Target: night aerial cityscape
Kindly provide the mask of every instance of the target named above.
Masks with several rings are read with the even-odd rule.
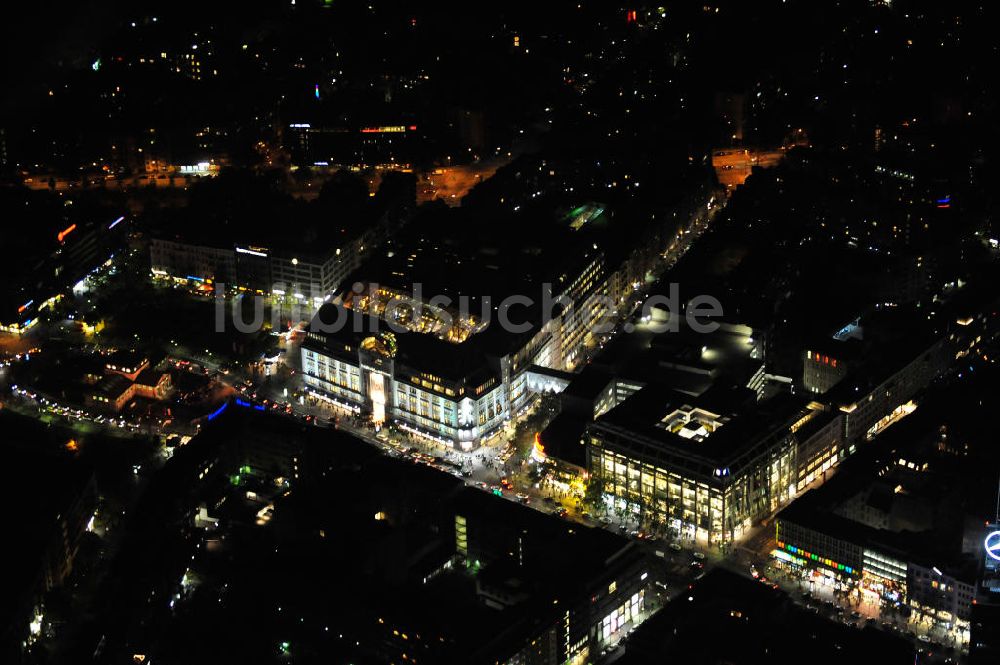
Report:
[[[991,418],[1000,412],[1000,93],[996,3],[913,0],[691,0],[486,3],[285,0],[167,3],[84,0],[74,3],[21,3],[0,21],[0,457],[5,569],[0,584],[0,665],[513,665],[1000,664],[1000,445]]]

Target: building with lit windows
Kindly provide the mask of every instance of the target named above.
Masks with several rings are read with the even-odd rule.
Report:
[[[824,400],[839,408],[843,415],[843,439],[847,445],[852,446],[872,438],[887,427],[909,414],[916,408],[915,399],[938,377],[947,369],[952,358],[950,340],[944,336],[929,340],[916,334],[906,343],[900,342],[890,347],[881,347],[878,354],[867,355],[863,366],[849,375],[825,396]]]
[[[500,612],[533,606],[542,596],[547,599],[531,639],[513,656],[500,661],[508,665],[543,663],[580,665],[592,661],[602,649],[612,646],[650,615],[646,600],[656,577],[649,558],[637,544],[599,529],[570,524],[508,501],[504,501],[468,487],[456,494],[450,508],[454,514],[456,551],[460,564],[477,570],[476,593],[484,605]]]
[[[155,220],[150,241],[150,268],[153,279],[203,291],[212,291],[216,285],[225,285],[227,293],[248,293],[273,297],[273,303],[314,311],[336,290],[344,288],[346,280],[383,242],[390,230],[405,222],[412,200],[412,182],[402,177],[383,179],[379,190],[362,207],[337,216],[319,202],[305,203],[285,200],[269,201],[257,220],[248,220],[246,224],[216,223],[215,215],[223,214],[211,207],[165,212],[163,219]]]
[[[615,301],[612,262],[597,241],[607,235],[612,224],[601,206],[581,206],[576,216],[510,218],[511,225],[484,223],[463,208],[442,208],[427,208],[350,276],[324,312],[334,320],[350,316],[362,324],[334,334],[324,334],[319,326],[312,325],[303,349],[304,383],[313,394],[380,422],[394,421],[401,429],[468,451],[495,434],[527,406],[532,393],[567,384],[568,378],[557,373],[577,367],[611,328],[596,325],[616,316],[621,296]],[[394,329],[392,346],[379,332]],[[547,368],[553,375],[545,376],[532,368]]]
[[[227,284],[237,284],[234,247],[225,245],[218,247],[184,241],[180,239],[152,238],[150,244],[151,271],[154,277],[189,283],[221,282]]]
[[[776,520],[776,549],[771,555],[798,570],[814,570],[811,579],[825,585],[845,584],[874,599],[883,606],[900,608],[904,613],[921,612],[953,625],[957,622],[968,627],[977,585],[975,565],[951,555],[933,552],[935,546],[919,542],[927,534],[909,534],[876,529],[833,513],[813,512],[811,501],[797,502],[780,513]]]
[[[258,292],[301,305],[310,304],[317,298],[322,302],[324,297],[342,284],[347,275],[357,268],[376,244],[376,229],[363,231],[346,241],[326,249],[305,247],[298,249],[264,246],[250,243],[216,246],[197,244],[180,240],[155,238],[150,243],[151,270],[153,277],[192,287],[202,287],[220,283],[231,289]]]
[[[857,355],[857,344],[849,342],[829,342],[825,344],[813,345],[804,353],[803,364],[802,385],[807,391],[823,394],[832,388],[846,376],[853,361]]]
[[[979,549],[987,532],[981,521],[967,517],[970,473],[960,448],[951,450],[939,413],[919,413],[886,433],[885,446],[869,448],[853,456],[833,480],[803,494],[775,517],[775,558],[819,584],[842,586],[883,606],[962,630],[968,630],[980,571]]]
[[[172,392],[173,386],[170,374],[147,369],[139,373],[133,381],[118,373],[110,373],[98,381],[85,396],[85,403],[106,412],[119,413],[131,402],[138,397],[159,401],[166,399]]]
[[[17,531],[19,545],[7,554],[8,574],[0,585],[0,662],[21,663],[30,661],[30,647],[46,635],[47,620],[51,620],[45,603],[52,598],[52,592],[63,585],[72,572],[85,534],[91,527],[98,503],[98,491],[93,469],[77,460],[52,454],[48,433],[23,427],[19,423],[5,420],[4,464],[17,472],[9,474],[0,491],[0,497],[6,505],[18,507],[8,515],[9,528]]]
[[[0,296],[0,333],[22,334],[37,324],[41,315],[68,294],[89,275],[100,269],[111,265],[112,258],[125,248],[129,225],[128,217],[103,209],[67,208],[54,194],[30,192],[7,192],[4,202],[8,223],[19,232],[6,234],[4,238],[5,261],[0,266],[0,280],[5,286]]]
[[[641,242],[645,237],[624,229],[605,206],[589,202],[567,211],[546,208],[512,212],[478,204],[453,208],[423,206],[414,219],[345,282],[364,285],[360,292],[342,291],[337,300],[346,307],[384,316],[388,304],[403,301],[393,314],[396,321],[417,332],[429,333],[458,342],[496,322],[502,302],[512,303],[507,311],[512,324],[526,323],[545,338],[532,362],[543,367],[571,371],[579,367],[611,331],[610,322],[635,304],[630,298],[665,246]],[[420,319],[409,316],[420,305]]]
[[[843,325],[830,335],[823,335],[807,344],[803,355],[802,388],[818,395],[817,399],[842,412],[843,438],[849,448],[871,439],[885,428],[912,412],[921,393],[945,371],[953,357],[957,334],[934,330],[928,320],[913,311],[894,308],[875,308]]]
[[[540,334],[510,335],[494,329],[483,331],[457,343],[398,327],[395,333],[384,320],[328,303],[319,310],[302,345],[303,382],[309,393],[347,411],[366,416],[379,425],[391,422],[407,432],[463,450],[477,448],[483,439],[498,433],[517,411],[524,408],[530,395],[528,388],[528,370],[541,338]],[[321,330],[339,320],[345,323],[337,330],[326,333]]]
[[[653,306],[645,317],[638,313],[630,320],[631,332],[614,336],[580,373],[569,375],[564,390],[554,383],[559,394],[560,413],[540,434],[540,441],[548,457],[579,470],[578,476],[582,478],[586,463],[584,431],[588,425],[645,388],[684,395],[690,399],[697,399],[717,386],[746,387],[748,397],[764,398],[767,381],[764,353],[765,334],[744,323],[716,319],[719,328],[709,333],[698,333],[690,328],[683,315],[677,315],[677,329],[672,332],[669,323],[672,315],[665,306]],[[817,467],[821,467],[836,450],[836,443],[814,437],[809,440],[816,446]],[[820,420],[827,421],[837,416],[810,411],[817,416],[808,428],[814,428]],[[810,475],[809,482],[826,470],[828,466]],[[804,473],[799,486],[805,483]]]
[[[815,665],[830,665],[853,662],[889,665],[912,665],[916,656],[916,647],[910,639],[887,631],[859,629],[809,610],[780,588],[718,566],[665,603],[664,607],[635,631],[624,646],[624,655],[614,661],[620,665],[648,665],[653,663],[779,663],[807,661]]]
[[[799,458],[800,449],[813,447],[814,435],[824,440],[830,465],[839,459],[837,439],[829,436],[826,426],[815,431],[804,426],[814,419],[824,419],[822,408],[786,394],[758,403],[755,394],[747,389],[714,389],[695,399],[683,394],[648,386],[590,424],[584,435],[587,451],[587,468],[593,482],[601,482],[607,501],[644,519],[667,525],[685,538],[714,544],[737,540],[753,523],[773,513],[795,496],[804,477]]]
[[[0,333],[7,333],[15,335],[23,334],[37,323],[39,311],[34,298],[28,297],[26,291],[18,294],[6,294],[0,298]]]
[[[120,350],[111,354],[105,359],[102,377],[90,373],[84,396],[85,403],[102,411],[113,413],[119,413],[133,400],[139,397],[154,401],[164,401],[173,391],[173,382],[170,373],[152,368],[148,357],[134,351]]]
[[[285,130],[294,163],[315,166],[349,165],[355,167],[409,168],[419,154],[419,150],[426,149],[422,133],[415,124],[371,125],[357,127],[339,126],[330,126],[317,122],[295,122],[288,125]]]

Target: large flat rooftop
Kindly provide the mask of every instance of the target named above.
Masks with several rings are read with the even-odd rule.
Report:
[[[527,208],[516,212],[493,210],[485,207],[457,208],[430,205],[422,207],[412,221],[356,273],[356,281],[372,282],[409,292],[419,283],[425,297],[446,296],[457,302],[462,295],[469,298],[475,312],[480,312],[484,298],[491,298],[494,306],[509,295],[525,295],[537,301],[541,299],[543,283],[550,283],[555,294],[561,292],[599,252],[614,225],[609,212],[603,212],[587,224],[575,226],[575,218],[547,208]]]
[[[724,467],[759,443],[788,432],[788,427],[807,406],[804,399],[783,393],[759,404],[750,390],[740,387],[716,387],[697,398],[656,386],[647,386],[595,421],[598,431],[605,425],[626,432],[640,455],[652,460],[669,453],[700,459],[706,463]]]
[[[310,329],[326,341],[320,342],[311,337],[306,340],[305,347],[327,352],[355,354],[359,346],[365,339],[388,332],[392,334],[396,345],[394,355],[396,362],[418,371],[431,372],[452,380],[474,380],[492,367],[492,361],[516,350],[526,337],[523,333],[508,333],[498,325],[492,324],[484,330],[457,344],[442,340],[431,334],[410,331],[398,325],[391,329],[387,322],[377,317],[349,310],[334,304],[326,304],[315,315]],[[326,333],[322,324],[345,320],[346,324]]]

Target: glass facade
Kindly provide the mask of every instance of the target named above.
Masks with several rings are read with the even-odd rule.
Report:
[[[589,474],[603,482],[605,492],[613,498],[617,508],[628,510],[675,529],[683,536],[714,544],[738,539],[754,521],[769,515],[795,494],[796,471],[794,437],[782,437],[765,446],[735,471],[735,465],[719,468],[708,460],[697,460],[687,456],[665,454],[659,460],[643,459],[642,447],[632,448],[627,438],[603,436],[598,432],[591,433],[588,458]]]
[[[621,630],[632,625],[636,622],[644,608],[644,590],[640,590],[624,600],[624,602],[603,618],[598,629],[599,644],[605,644],[616,638]]]

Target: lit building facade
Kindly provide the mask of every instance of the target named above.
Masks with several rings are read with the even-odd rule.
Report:
[[[216,247],[154,237],[150,242],[151,270],[154,277],[171,279],[177,281],[189,282],[196,281],[202,282],[207,281],[235,284],[237,280],[236,275],[236,257],[232,247]]]
[[[497,433],[527,406],[532,393],[544,391],[551,382],[540,381],[531,367],[570,368],[587,341],[594,324],[607,313],[597,295],[605,293],[607,277],[602,256],[596,252],[574,276],[564,276],[559,282],[566,285],[551,297],[562,306],[548,319],[531,325],[525,333],[508,333],[492,321],[493,312],[464,312],[461,308],[438,306],[401,287],[369,283],[342,290],[324,311],[355,319],[369,334],[342,330],[329,335],[311,328],[301,349],[305,386],[313,395],[358,414],[370,415],[376,423],[391,421],[404,430],[462,450],[470,450]],[[378,334],[379,328],[400,330],[399,335]]]
[[[526,403],[530,395],[527,387],[529,362],[523,362],[524,348],[500,357],[477,356],[480,362],[465,362],[477,354],[473,350],[425,335],[410,333],[356,333],[346,330],[328,334],[311,331],[302,346],[302,362],[305,387],[310,394],[348,412],[369,417],[377,424],[393,423],[404,431],[466,451],[474,449],[485,439],[499,432]]]
[[[318,308],[326,296],[335,290],[375,247],[377,237],[375,229],[367,229],[348,241],[324,251],[303,253],[254,245],[211,246],[160,238],[152,239],[150,245],[151,271],[154,278],[194,288],[223,284],[230,290],[273,296],[276,302]]]
[[[714,411],[706,407],[686,405],[667,407],[665,415],[646,427],[628,413],[620,414],[614,410],[588,427],[585,437],[588,471],[593,481],[601,482],[607,498],[620,508],[669,526],[683,537],[709,543],[723,543],[738,539],[755,521],[770,515],[797,494],[799,476],[797,423],[810,414],[808,408],[785,405],[760,422],[743,413]]]
[[[844,359],[829,354],[811,350],[806,350],[803,362],[803,385],[807,391],[818,393],[825,393],[838,383],[847,374],[848,366]]]
[[[528,606],[541,579],[547,591],[536,623],[527,642],[511,656],[495,661],[511,665],[534,663],[582,665],[593,660],[600,651],[614,645],[649,615],[646,602],[656,576],[650,555],[635,543],[600,530],[547,523],[551,516],[538,516],[515,504],[498,508],[489,505],[496,497],[485,496],[455,505],[454,523],[456,563],[477,569],[476,591],[480,601],[487,606],[500,611]],[[556,580],[565,588],[558,591],[549,584]]]
[[[950,360],[948,352],[948,339],[942,338],[908,355],[904,354],[875,377],[859,377],[856,381],[849,378],[840,383],[832,396],[832,401],[838,405],[843,415],[843,439],[849,447],[871,438],[915,409],[914,398],[947,368]]]
[[[156,401],[163,401],[174,391],[170,373],[147,369],[139,372],[134,380],[120,373],[111,371],[95,385],[85,398],[87,404],[106,412],[119,413],[133,400],[140,397]]]
[[[86,220],[72,223],[51,234],[51,244],[39,243],[39,253],[10,258],[25,262],[22,276],[0,293],[0,333],[19,335],[34,327],[43,313],[61,300],[90,275],[103,268],[110,266],[115,254],[125,246],[128,224],[126,216],[122,215],[109,221]]]
[[[795,568],[816,570],[821,580],[856,584],[860,592],[888,605],[900,607],[904,606],[933,616],[940,621],[967,624],[970,619],[976,590],[975,576],[964,576],[948,569],[916,562],[906,553],[881,543],[867,535],[872,529],[861,527],[843,526],[844,522],[833,518],[827,528],[807,525],[805,520],[781,512],[775,522],[776,548],[772,553],[775,558]],[[848,532],[853,529],[853,538]]]

